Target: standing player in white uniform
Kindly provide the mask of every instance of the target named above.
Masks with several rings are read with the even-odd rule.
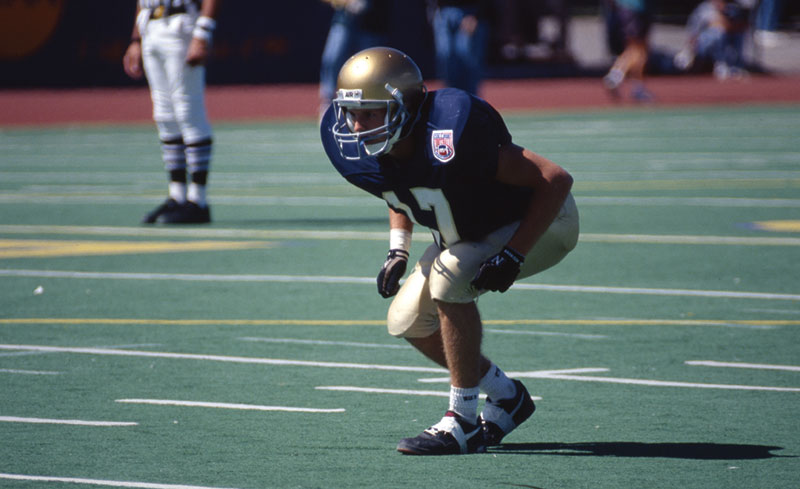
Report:
[[[206,188],[212,149],[212,132],[205,109],[205,64],[208,60],[219,0],[139,0],[136,20],[132,32],[131,41],[122,61],[127,74],[136,80],[146,75],[150,89],[153,106],[153,118],[156,123],[161,144],[162,157],[169,176],[168,197],[165,202],[143,217],[143,223],[210,223],[209,207],[206,201]]]

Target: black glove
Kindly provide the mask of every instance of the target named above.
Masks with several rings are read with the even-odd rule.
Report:
[[[399,249],[390,250],[377,278],[377,285],[379,294],[385,298],[393,296],[398,292],[400,279],[404,276],[407,266],[409,254],[406,250]]]
[[[520,271],[520,268],[524,261],[524,256],[512,249],[506,246],[502,251],[485,261],[470,284],[477,289],[505,292],[513,283]]]

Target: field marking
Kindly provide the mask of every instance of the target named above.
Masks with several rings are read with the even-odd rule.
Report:
[[[728,245],[751,246],[800,246],[800,238],[780,237],[751,237],[729,236],[675,235],[617,234],[589,233],[582,233],[579,240],[583,242],[608,243],[666,244],[701,245]]]
[[[800,187],[800,178],[746,178],[734,179],[728,178],[724,179],[712,178],[708,179],[698,178],[684,179],[623,180],[617,181],[578,181],[574,187],[579,190],[602,190],[611,191],[620,189],[684,191],[690,189],[702,190],[719,189],[791,189]]]
[[[800,232],[800,220],[772,220],[770,221],[758,221],[751,223],[752,229],[777,232]]]
[[[580,205],[603,205],[610,206],[614,205],[637,206],[665,206],[672,207],[677,206],[735,208],[795,208],[800,207],[800,199],[766,198],[735,198],[713,197],[628,197],[578,196],[575,201]]]
[[[552,285],[517,283],[512,286],[510,290],[538,290],[543,291],[593,293],[636,295],[676,296],[689,297],[722,298],[775,300],[800,301],[800,294],[767,293],[712,290],[682,289],[647,288],[624,287]]]
[[[583,369],[520,372],[507,372],[508,377],[521,378],[532,378],[541,379],[607,383],[656,387],[669,387],[688,388],[734,390],[755,391],[790,392],[800,392],[800,388],[786,387],[755,386],[747,385],[699,383],[676,381],[668,381],[641,379],[575,375],[581,373],[608,372],[608,368],[587,368]],[[435,383],[450,382],[448,377],[417,379],[421,382],[428,383]]]
[[[553,375],[575,374],[582,373],[595,373],[608,372],[609,368],[576,368],[572,369],[547,370],[531,371],[505,372],[509,377],[522,378],[548,378]],[[451,381],[449,377],[436,377],[434,378],[419,378],[417,382],[424,383],[443,383]]]
[[[0,369],[0,373],[18,374],[33,375],[60,375],[62,372],[52,371],[34,371],[28,370],[6,369]]]
[[[262,239],[280,240],[289,239],[330,240],[378,240],[383,241],[387,239],[387,232],[337,231],[278,230],[217,229],[213,228],[201,229],[191,228],[185,229],[146,227],[82,226],[23,225],[0,225],[0,233],[31,234],[55,234],[78,235],[157,237],[213,238]],[[418,231],[415,235],[421,238],[430,235]]]
[[[69,425],[83,426],[104,427],[117,427],[138,426],[138,423],[134,422],[120,422],[98,421],[73,420],[69,419],[54,419],[38,418],[24,417],[0,416],[0,422],[12,422],[21,423],[44,424]]]
[[[800,200],[785,198],[735,198],[713,197],[647,197],[601,196],[579,196],[575,198],[579,205],[586,206],[665,206],[739,208],[800,208]],[[0,204],[58,204],[75,205],[96,203],[106,205],[112,204],[125,205],[149,203],[157,199],[156,194],[148,195],[109,195],[115,191],[124,192],[129,191],[129,187],[113,186],[105,186],[105,193],[100,186],[92,187],[93,195],[87,195],[85,187],[78,188],[56,184],[53,192],[19,192],[0,194]],[[319,196],[315,197],[268,195],[225,195],[218,192],[215,196],[215,203],[220,205],[253,206],[316,207],[374,207],[379,211],[380,201],[373,198],[354,196]],[[614,186],[608,190],[630,190],[630,186]],[[67,192],[73,195],[62,195]]]
[[[443,397],[449,397],[449,391],[412,390],[403,389],[370,388],[350,386],[316,386],[316,390],[369,393],[406,395]],[[486,397],[482,393],[481,397]]]
[[[149,483],[145,482],[121,481],[80,478],[28,475],[18,474],[0,473],[0,479],[24,481],[51,482],[92,485],[98,486],[115,487],[142,489],[236,489],[234,488],[229,488],[176,484]]]
[[[190,241],[182,242],[166,241],[162,242],[150,241],[87,241],[65,240],[37,240],[33,239],[19,240],[0,239],[0,259],[25,258],[47,258],[69,256],[88,256],[134,254],[184,252],[259,249],[274,247],[276,243],[260,241]]]
[[[330,320],[308,319],[147,319],[125,318],[0,318],[0,324],[53,325],[126,325],[157,326],[281,326],[285,325],[296,326],[386,326],[386,320]],[[749,327],[763,329],[786,326],[800,326],[800,320],[735,320],[713,319],[627,319],[490,319],[484,320],[482,324],[498,326],[519,325],[537,326],[541,325],[556,326],[668,326],[713,327]],[[158,346],[152,344],[134,345],[135,346]]]
[[[83,354],[107,356],[120,356],[210,361],[233,363],[270,365],[279,366],[293,366],[327,368],[338,368],[370,370],[428,373],[441,373],[447,370],[440,368],[371,364],[324,362],[248,357],[196,354],[111,349],[49,346],[37,345],[20,345],[0,344],[0,350],[23,350],[49,352]]]
[[[286,338],[246,337],[238,338],[243,341],[288,344],[314,345],[333,346],[349,346],[363,348],[405,349],[413,349],[410,345],[400,344],[387,344],[367,343],[338,341],[316,340],[290,339]]]
[[[727,384],[696,383],[676,381],[667,381],[625,378],[584,376],[551,374],[552,375],[538,376],[535,378],[540,378],[556,380],[568,380],[588,382],[593,382],[660,387],[696,388],[705,389],[737,390],[752,391],[793,392],[800,392],[800,388],[759,386]]]
[[[372,205],[377,211],[381,209],[380,200],[368,197],[349,197],[323,196],[317,197],[266,195],[251,195],[243,196],[223,195],[215,193],[215,205],[256,206],[318,207],[353,207],[364,208]],[[161,197],[155,192],[148,195],[135,196],[109,195],[108,193],[82,194],[76,190],[72,195],[62,195],[51,192],[0,193],[0,204],[39,204],[43,205],[54,204],[65,205],[88,204],[99,204],[103,205],[116,204],[126,205],[151,203]],[[129,191],[130,185],[125,188]]]
[[[345,412],[344,408],[323,409],[317,408],[307,408],[280,406],[271,406],[233,403],[208,402],[176,400],[150,399],[118,399],[114,402],[120,403],[171,406],[195,407],[242,410],[269,411],[288,412],[315,413],[338,413]]]
[[[694,366],[719,367],[724,368],[741,368],[748,369],[771,370],[800,372],[800,366],[781,365],[759,364],[732,362],[706,361],[686,361],[684,364]]]
[[[380,394],[406,395],[444,397],[446,398],[450,396],[449,391],[412,390],[406,389],[371,388],[351,386],[318,386],[314,389],[319,390],[346,392],[373,393]],[[535,401],[543,399],[541,397],[531,396],[531,399]],[[486,394],[479,394],[480,399],[486,399]]]
[[[386,241],[387,232],[355,231],[283,230],[202,229],[167,229],[146,227],[76,226],[25,225],[0,225],[0,233],[11,234],[55,234],[78,235],[157,237],[180,237],[189,238],[295,240],[299,239],[318,240]],[[709,245],[776,246],[800,246],[800,238],[782,237],[770,237],[695,235],[669,235],[581,233],[579,238],[581,242],[662,244]],[[429,233],[418,231],[413,234],[415,241],[428,239]]]
[[[483,332],[487,333],[521,335],[549,336],[568,337],[583,339],[604,339],[608,337],[607,335],[585,334],[572,333],[552,332],[521,330],[501,330],[490,328],[485,328]],[[485,320],[483,324],[488,324]]]
[[[343,284],[367,284],[374,286],[375,279],[371,277],[286,275],[232,274],[174,274],[152,273],[96,272],[39,270],[21,269],[1,269],[0,276],[50,278],[89,279],[151,280],[167,280],[197,282],[237,282]],[[559,285],[516,283],[509,290],[531,290],[557,292],[615,294],[632,295],[646,295],[740,299],[800,301],[800,294],[728,291],[720,290],[648,288],[572,285]]]

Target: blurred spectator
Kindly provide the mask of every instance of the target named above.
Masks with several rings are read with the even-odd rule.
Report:
[[[682,70],[692,69],[699,70],[709,66],[713,67],[713,73],[719,79],[737,78],[746,75],[744,59],[744,41],[748,25],[749,11],[735,0],[706,0],[697,6],[690,16],[687,23],[688,39],[687,44],[675,57],[675,66]]]
[[[755,16],[755,24],[754,41],[761,46],[766,47],[774,47],[783,40],[783,36],[777,32],[780,15],[783,4],[782,0],[760,0],[756,9]]]
[[[390,26],[390,0],[322,0],[335,8],[322,56],[320,79],[320,117],[325,112],[335,94],[337,78],[340,68],[351,55],[369,47],[385,45],[388,40],[388,34]]]
[[[619,99],[620,95],[619,90],[626,78],[631,80],[631,95],[634,101],[641,102],[649,102],[653,100],[653,96],[645,86],[644,81],[644,74],[648,56],[648,36],[652,22],[653,0],[604,0],[604,9],[609,47],[613,54],[618,54],[611,68],[603,79],[603,84],[613,98]]]
[[[569,5],[567,0],[495,0],[496,36],[500,49],[500,56],[505,61],[513,61],[520,58],[537,59],[543,58],[566,61],[571,59],[567,47],[569,20]],[[540,24],[544,17],[552,14],[557,24],[557,31],[555,36],[544,36]]]
[[[492,0],[428,0],[428,8],[431,18],[435,44],[437,72],[439,78],[449,87],[459,88],[477,95],[484,71],[489,32],[489,19],[492,9]]]

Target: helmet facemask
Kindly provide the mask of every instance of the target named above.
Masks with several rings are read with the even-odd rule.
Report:
[[[384,87],[391,98],[386,100],[372,99],[362,99],[362,91],[358,89],[339,89],[333,103],[336,121],[332,129],[333,134],[339,146],[340,152],[345,159],[356,160],[367,156],[374,157],[390,152],[393,146],[401,137],[404,127],[409,121],[411,116],[404,102],[402,93],[387,83]],[[352,116],[350,109],[386,109],[383,125],[369,130],[355,132]]]

